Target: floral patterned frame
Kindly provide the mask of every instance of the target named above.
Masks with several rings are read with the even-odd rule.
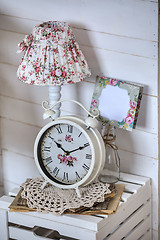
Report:
[[[142,97],[143,89],[143,85],[135,83],[125,81],[114,79],[107,77],[97,76],[97,80],[95,86],[91,103],[90,109],[91,113],[93,110],[98,108],[99,104],[99,98],[103,89],[104,88],[108,85],[115,86],[119,86],[117,87],[125,89],[128,91],[128,95],[130,96],[130,109],[129,109],[126,117],[122,122],[114,121],[115,126],[126,130],[132,131],[136,126],[141,101]],[[109,123],[109,120],[100,115],[99,116],[99,120],[103,122],[104,123]]]

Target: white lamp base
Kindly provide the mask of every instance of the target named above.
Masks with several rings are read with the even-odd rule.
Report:
[[[60,100],[61,96],[60,90],[61,92],[61,86],[49,86],[48,90],[49,92],[49,105],[51,106],[55,103]],[[53,108],[55,112],[54,118],[56,118],[60,116],[60,111],[61,103],[57,104],[55,104],[57,105]]]

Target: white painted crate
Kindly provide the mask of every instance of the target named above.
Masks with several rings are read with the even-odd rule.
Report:
[[[3,196],[0,200],[0,240],[16,239],[19,240],[46,240],[52,237],[52,239],[65,239],[71,240],[75,239],[86,240],[118,240],[122,239],[129,240],[152,240],[151,225],[151,183],[149,178],[142,177],[128,174],[121,173],[121,179],[119,183],[125,184],[125,188],[120,205],[116,213],[108,216],[106,215],[85,216],[81,215],[71,215],[55,216],[51,214],[38,213],[34,212],[27,213],[19,212],[9,212],[8,207],[13,200],[13,197]],[[53,230],[57,230],[61,237],[53,237]],[[36,235],[38,230],[39,232],[40,236]],[[39,227],[43,227],[43,231],[41,232],[42,229]]]

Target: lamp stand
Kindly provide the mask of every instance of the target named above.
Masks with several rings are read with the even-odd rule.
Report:
[[[61,92],[61,86],[50,86],[48,87],[49,97],[49,105],[51,106],[55,103],[60,100],[61,96],[60,90]],[[54,117],[56,118],[60,116],[60,111],[61,103],[57,104],[54,108],[55,113]]]

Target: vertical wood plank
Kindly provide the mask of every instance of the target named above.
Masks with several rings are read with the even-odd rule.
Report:
[[[0,239],[3,240],[8,240],[9,236],[8,231],[8,215],[6,210],[0,209]]]

